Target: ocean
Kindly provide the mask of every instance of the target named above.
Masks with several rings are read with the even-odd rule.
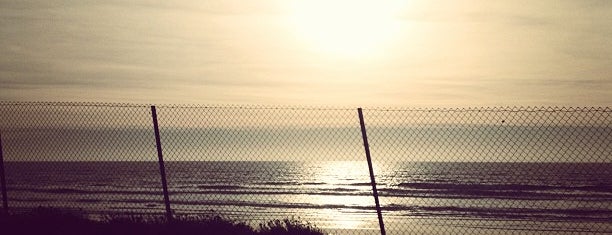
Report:
[[[480,163],[458,162],[378,162],[373,165],[387,234],[492,234],[547,234],[612,233],[612,163]],[[366,161],[314,161],[310,162],[272,161],[168,161],[166,168],[172,210],[176,214],[214,214],[255,224],[268,220],[294,217],[312,223],[333,234],[378,234],[379,227]],[[5,164],[10,209],[17,210],[40,206],[48,206],[80,210],[93,216],[116,213],[163,214],[164,206],[158,162],[115,161],[111,162],[9,162]]]

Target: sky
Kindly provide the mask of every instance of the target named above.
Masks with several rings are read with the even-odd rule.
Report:
[[[85,0],[0,0],[0,101],[62,101],[140,103],[287,105],[449,107],[480,106],[612,106],[612,2],[604,0],[504,1],[476,0],[433,1],[429,0],[394,1],[308,1],[270,0],[252,1],[230,0],[219,1]]]

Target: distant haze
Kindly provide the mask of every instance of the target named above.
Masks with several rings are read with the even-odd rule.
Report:
[[[490,126],[456,126],[447,128],[434,127],[408,128],[401,130],[394,128],[370,128],[371,149],[376,162],[386,163],[400,161],[437,162],[610,162],[611,147],[605,143],[611,139],[605,133],[612,131],[610,128],[597,129],[582,127],[549,127],[543,128],[517,127],[507,128],[502,131]],[[231,129],[167,129],[162,132],[164,158],[169,161],[315,161],[328,160],[361,161],[365,160],[359,128],[346,128],[321,129],[311,128],[289,129],[285,128]],[[150,129],[129,129],[25,129],[7,131],[4,140],[6,161],[157,161],[154,137]]]
[[[290,104],[358,106],[485,106],[530,105],[611,106],[612,100],[612,2],[603,0],[551,1],[493,1],[481,0],[459,1],[288,1],[284,0],[246,1],[158,1],[26,0],[14,1],[0,0],[0,100],[21,101],[89,101],[155,103]]]
[[[611,111],[605,109],[519,110],[488,109],[468,110],[387,110],[365,109],[363,113],[373,159],[377,162],[412,161],[473,162],[610,162],[612,157]],[[164,159],[170,161],[306,161],[337,160],[364,161],[364,150],[360,123],[355,109],[340,109],[194,107],[158,106],[158,116]],[[123,106],[29,105],[0,105],[0,128],[5,160],[11,161],[157,161],[155,136],[148,106]]]

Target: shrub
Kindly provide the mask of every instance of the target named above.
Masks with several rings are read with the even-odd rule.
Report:
[[[39,207],[32,210],[27,213],[14,215],[7,215],[0,221],[0,227],[9,234],[35,234],[66,235],[90,233],[96,231],[96,223],[88,219],[81,213],[74,211],[70,211],[44,207]]]
[[[276,220],[272,220],[265,223],[260,224],[258,232],[262,235],[317,235],[323,235],[324,233],[320,229],[313,225],[308,222],[304,222],[298,219],[290,218],[292,219]]]
[[[51,208],[40,207],[23,214],[0,215],[0,227],[3,234],[10,235],[14,234],[27,235],[33,234],[66,235],[80,234],[91,235],[104,235],[108,234],[127,235],[136,235],[140,234],[153,235],[203,235],[207,234],[222,235],[226,234],[230,235],[286,235],[290,234],[301,235],[323,235],[322,231],[309,223],[295,219],[273,220],[260,224],[257,230],[244,223],[227,219],[217,215],[213,216],[194,215],[188,216],[178,216],[169,223],[163,216],[141,215],[107,215],[100,221],[91,220],[78,211],[70,211]]]

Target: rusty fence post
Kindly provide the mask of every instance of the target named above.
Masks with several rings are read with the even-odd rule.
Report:
[[[362,136],[366,155],[369,171],[371,182],[372,189],[376,207],[381,235],[386,235],[381,209],[379,202],[378,192],[377,191],[374,173],[371,158],[369,146],[367,136],[365,124],[362,111],[362,108],[358,108],[358,114],[360,122]]]
[[[6,185],[4,162],[3,154],[2,141],[1,132],[0,135],[0,180],[2,195],[2,199],[3,209],[4,213],[8,215],[8,201]]]
[[[159,130],[156,110],[156,106],[151,106],[152,117],[153,121],[156,141],[156,145],[158,157],[159,166],[163,190],[165,207],[166,211],[166,216],[168,223],[172,222],[173,218],[170,203],[166,177],[165,168],[162,151],[162,149]]]

